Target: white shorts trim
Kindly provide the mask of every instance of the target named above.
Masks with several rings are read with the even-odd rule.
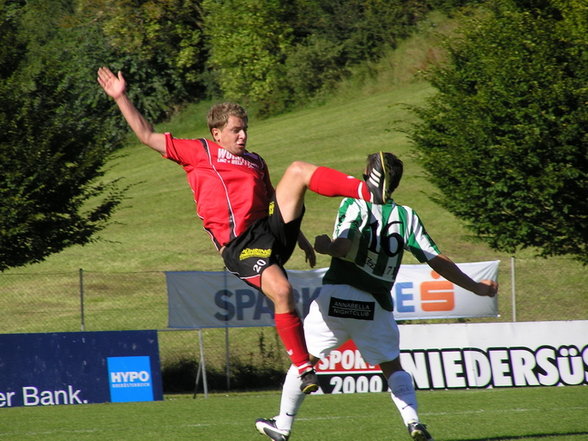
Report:
[[[396,359],[400,354],[399,345],[399,331],[393,313],[382,308],[372,295],[348,285],[322,285],[319,297],[311,303],[309,312],[304,321],[304,329],[308,350],[312,355],[321,359],[327,357],[332,350],[336,349],[347,340],[352,339],[360,352],[365,361],[373,365]],[[329,307],[332,297],[339,299],[364,302],[374,302],[374,315],[372,320],[337,317],[329,316]]]

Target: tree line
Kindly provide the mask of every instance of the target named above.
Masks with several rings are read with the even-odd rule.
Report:
[[[448,60],[431,71],[429,78],[437,92],[423,108],[415,109],[420,119],[411,134],[429,178],[438,190],[436,201],[465,223],[474,234],[495,250],[512,253],[523,248],[535,249],[541,257],[568,255],[588,264],[588,4],[583,0],[501,0],[486,3],[484,7],[463,21],[458,34],[447,43]]]
[[[473,228],[495,248],[513,250],[521,246],[543,246],[548,238],[555,245],[545,248],[545,255],[585,252],[585,203],[577,203],[577,192],[585,188],[586,102],[586,8],[582,0],[467,1],[457,0],[0,0],[0,156],[0,270],[38,261],[73,244],[87,244],[104,227],[126,192],[119,182],[104,182],[104,167],[111,153],[120,147],[127,127],[95,83],[96,69],[103,64],[124,72],[132,87],[128,95],[152,122],[164,120],[181,104],[219,97],[242,102],[258,115],[272,115],[300,105],[317,96],[327,93],[357,65],[377,58],[409,35],[432,8],[452,13],[475,5],[477,12],[464,15],[464,33],[449,45],[449,63],[431,73],[431,81],[440,93],[422,109],[415,109],[423,122],[412,129],[412,137],[423,155],[423,164],[440,190],[438,201],[460,217],[474,222]],[[557,230],[560,237],[577,239],[552,241],[554,230],[513,235],[517,222],[509,216],[517,215],[536,223],[541,212],[561,209],[563,222],[540,222]],[[503,175],[471,178],[471,170],[479,171],[480,154],[490,156]],[[496,210],[496,200],[513,194],[512,185],[520,185],[517,195],[533,190],[515,210],[505,202]],[[488,185],[496,190],[471,210],[466,203]],[[542,174],[518,166],[529,159],[541,165]],[[502,215],[480,217],[489,206]],[[574,226],[567,226],[566,218],[573,219]],[[544,167],[556,160],[560,166]],[[500,233],[504,224],[513,226]]]

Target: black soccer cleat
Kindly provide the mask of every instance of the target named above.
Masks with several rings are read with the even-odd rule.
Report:
[[[411,437],[414,441],[434,441],[432,437],[427,430],[425,425],[419,422],[415,421],[407,425],[408,432]]]
[[[315,392],[319,389],[319,385],[318,378],[314,369],[310,369],[301,375],[300,378],[301,382],[300,389],[304,394],[309,394]]]
[[[255,424],[256,428],[260,434],[265,435],[274,441],[288,441],[289,435],[288,431],[277,429],[275,419],[270,419],[258,418]]]
[[[367,175],[365,175],[365,180],[368,188],[372,196],[371,202],[375,204],[385,204],[390,197],[389,185],[390,183],[390,173],[386,165],[383,152],[378,152],[380,153],[372,155],[372,156],[368,165]]]

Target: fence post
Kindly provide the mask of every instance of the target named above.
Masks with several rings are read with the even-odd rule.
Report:
[[[203,389],[205,398],[208,398],[208,389],[206,368],[204,350],[203,337],[201,328],[198,329],[199,341],[199,348],[200,356],[196,378],[195,383],[195,387],[194,391],[193,398],[196,398],[199,381],[201,376],[203,380]]]
[[[226,373],[226,385],[227,391],[230,391],[230,377],[231,373],[230,358],[230,344],[229,331],[229,327],[225,327],[225,345],[226,349],[225,353]]]
[[[230,343],[229,328],[227,323],[225,323],[225,364],[226,368],[225,370],[227,391],[230,391],[231,363],[230,358]],[[223,279],[224,289],[227,290],[228,285],[227,278],[228,272],[226,268],[223,268]]]
[[[515,266],[515,260],[514,256],[511,256],[511,292],[512,314],[512,321],[515,322],[517,321],[516,312],[516,289]]]
[[[80,299],[80,303],[81,325],[81,332],[85,331],[85,323],[84,302],[84,283],[83,270],[81,267],[79,270],[79,283]]]

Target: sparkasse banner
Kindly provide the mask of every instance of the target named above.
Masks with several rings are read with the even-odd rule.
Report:
[[[228,272],[209,272],[188,271],[184,272],[165,272],[168,295],[168,322],[170,328],[205,328],[230,327],[273,326],[273,305],[263,294],[249,286]],[[486,317],[498,315],[497,298],[480,297],[442,278],[428,266],[429,265],[402,265],[390,294],[394,301],[396,318],[400,320],[446,318]],[[298,311],[303,317],[307,314],[310,303],[320,292],[322,278],[327,269],[323,268],[318,270],[299,271],[288,270],[288,277],[292,284]],[[499,261],[457,264],[461,270],[475,280],[489,279],[496,280]]]
[[[400,325],[401,364],[412,375],[417,389],[452,389],[584,385],[588,384],[588,321],[556,321],[546,322],[452,324]],[[316,365],[323,393],[382,392],[389,388],[379,368],[366,363],[352,341],[348,341]]]

